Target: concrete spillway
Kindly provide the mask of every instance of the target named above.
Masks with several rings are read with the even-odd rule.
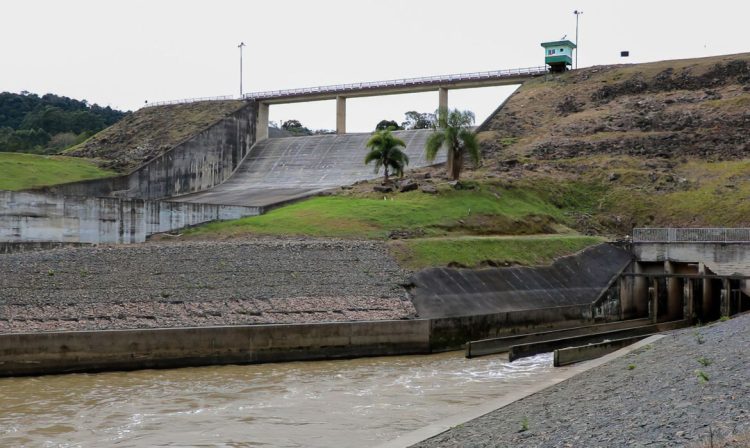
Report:
[[[364,165],[363,161],[367,152],[366,143],[371,133],[326,135],[269,139],[255,145],[236,171],[226,182],[206,191],[175,198],[174,201],[197,203],[266,206],[309,195],[324,190],[378,177],[374,172],[373,165]],[[409,168],[423,167],[432,164],[424,158],[424,147],[431,130],[413,130],[393,133],[406,143],[406,152],[410,158]],[[442,153],[433,163],[443,162],[446,154]]]

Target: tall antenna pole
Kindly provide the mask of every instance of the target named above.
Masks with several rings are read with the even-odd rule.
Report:
[[[243,67],[242,52],[242,48],[246,46],[243,41],[237,46],[240,50],[240,98],[242,97],[243,93],[243,87],[242,83],[243,73]]]
[[[578,66],[578,55],[579,51],[578,47],[579,37],[579,16],[584,13],[582,12],[584,11],[574,10],[574,13],[576,17],[576,43],[575,41],[576,49],[575,67],[577,70]]]

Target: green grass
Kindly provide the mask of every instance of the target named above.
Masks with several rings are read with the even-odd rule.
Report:
[[[576,235],[541,235],[539,236],[511,237],[471,237],[397,240],[390,243],[391,252],[402,266],[415,269],[450,265],[468,267],[511,264],[530,265],[547,265],[559,257],[572,254],[592,245],[603,242],[601,238]]]
[[[77,158],[58,156],[45,156],[17,153],[0,153],[0,190],[20,190],[82,180],[105,177],[115,175],[116,173],[100,169],[88,160]]]
[[[384,238],[392,231],[418,232],[419,236],[437,236],[451,234],[521,234],[552,233],[554,224],[564,222],[564,216],[561,210],[535,193],[521,190],[489,187],[480,191],[444,191],[435,196],[417,192],[392,195],[384,200],[382,196],[355,197],[347,196],[318,197],[277,209],[263,215],[232,221],[212,223],[186,231],[186,236],[234,236],[250,234],[259,235],[299,235],[333,237]]]

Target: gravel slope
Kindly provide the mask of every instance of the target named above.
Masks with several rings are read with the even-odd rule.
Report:
[[[251,241],[173,243],[150,243],[146,245],[64,249],[0,256],[0,332],[90,329],[170,327],[174,326],[283,323],[411,318],[416,314],[402,287],[407,276],[390,257],[381,243],[364,241],[297,239],[260,239]]]
[[[651,345],[474,420],[417,445],[423,447],[664,447],[707,446],[711,432],[715,441],[732,434],[750,433],[750,313],[722,323],[677,331]]]

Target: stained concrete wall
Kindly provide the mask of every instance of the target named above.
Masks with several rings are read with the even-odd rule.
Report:
[[[494,314],[454,317],[448,317],[432,319],[430,345],[432,351],[440,351],[461,349],[467,341],[477,340],[564,328],[579,326],[591,323],[591,312],[590,303],[586,304],[548,308],[530,309]]]
[[[121,370],[239,363],[255,363],[405,354],[429,353],[430,322],[426,320],[405,320],[291,325],[271,325],[166,329],[15,334],[0,335],[0,376],[6,376],[83,371]]]
[[[576,255],[559,259],[552,266],[499,268],[478,270],[442,268],[430,269],[419,272],[413,276],[412,300],[420,317],[431,318],[495,314],[527,310],[581,306],[590,307],[608,288],[610,283],[631,261],[630,252],[608,244],[601,244],[587,249]]]
[[[257,103],[249,102],[246,106],[185,141],[177,145],[162,155],[148,162],[128,175],[58,185],[41,190],[49,193],[76,196],[112,196],[145,199],[157,199],[202,191],[222,183],[231,176],[247,154],[255,141],[255,119],[258,109]]]
[[[7,334],[0,335],[0,376],[32,375],[53,373],[175,367],[208,365],[275,362],[391,355],[424,354],[460,348],[470,339],[570,327],[590,323],[580,318],[586,307],[561,307],[561,308],[456,318],[303,324],[125,330]]]
[[[645,262],[659,262],[670,261],[690,263],[730,263],[747,264],[747,260],[750,260],[750,244],[746,243],[674,243],[634,243],[632,247],[633,253],[638,261]]]
[[[0,191],[0,242],[65,242],[88,243],[136,243],[145,241],[146,237],[155,233],[165,232],[210,221],[232,219],[259,214],[263,211],[256,207],[225,206],[131,199],[61,196],[37,193]]]

